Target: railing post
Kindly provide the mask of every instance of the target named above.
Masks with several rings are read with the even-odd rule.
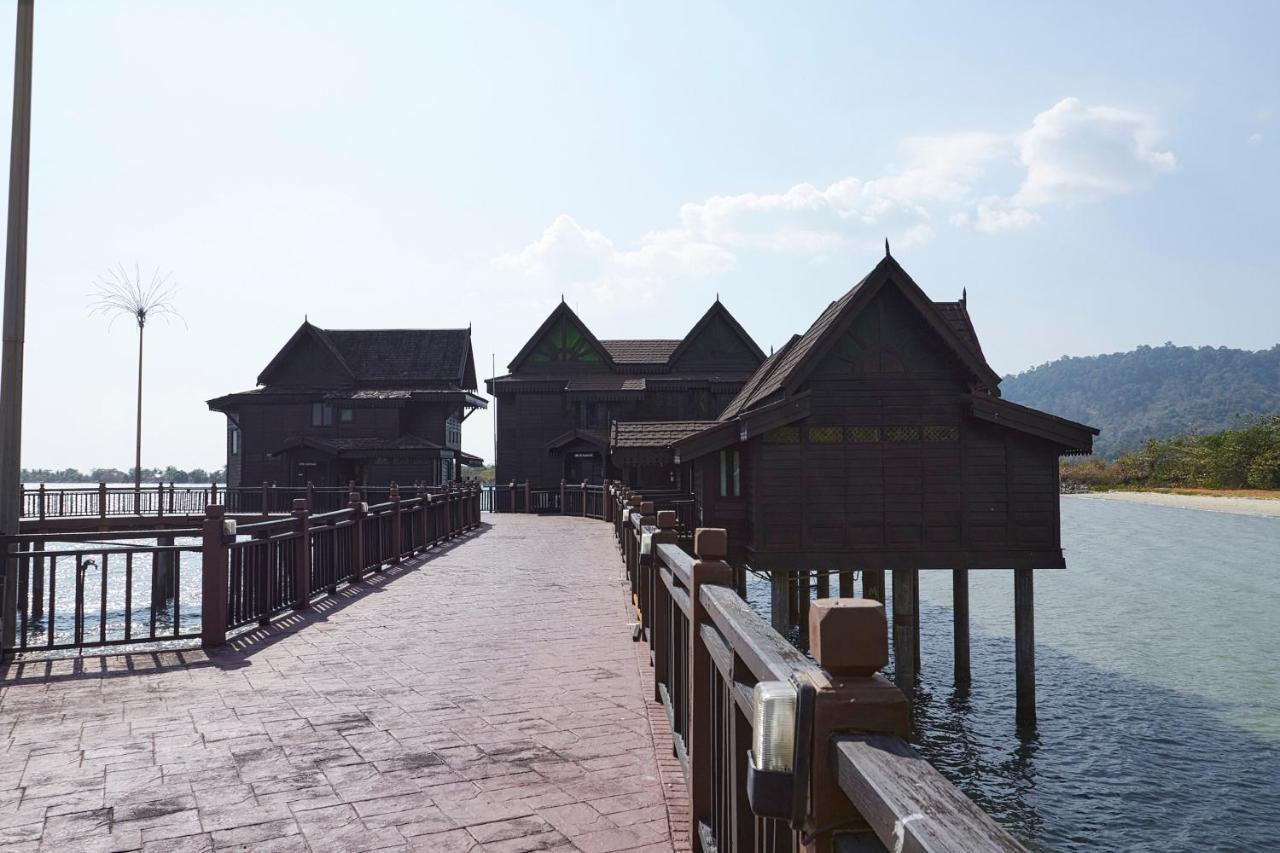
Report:
[[[888,662],[887,626],[883,604],[867,597],[814,600],[809,613],[808,631],[810,651],[822,670],[811,680],[815,691],[809,805],[805,826],[806,850],[824,853],[833,849],[833,827],[854,833],[866,823],[839,785],[837,761],[831,743],[835,735],[851,732],[889,734],[906,739],[911,729],[911,707],[904,694],[878,673]]]
[[[46,487],[44,483],[41,483],[39,487],[38,504],[38,518],[43,521],[46,516]]]
[[[660,623],[663,631],[667,630],[665,607],[661,612],[658,604],[660,600],[659,589],[664,587],[661,575],[657,553],[658,546],[664,544],[673,544],[677,543],[676,519],[674,511],[664,510],[656,513],[656,531],[652,534],[650,564],[647,582],[642,590],[643,604],[642,602],[643,627],[647,629],[650,649],[655,652],[654,665],[658,668],[657,649],[657,635]],[[665,656],[662,662],[661,673],[665,678]]]
[[[211,481],[210,496],[210,504],[216,504],[217,502],[218,492],[217,481]]]
[[[349,506],[352,511],[353,521],[351,543],[351,570],[349,574],[351,583],[357,583],[363,578],[365,549],[364,544],[364,525],[365,511],[360,492],[353,489],[349,493]]]
[[[531,486],[529,480],[526,479],[524,486],[524,491],[525,509],[526,513],[532,513],[533,509],[531,499]]]
[[[698,528],[694,537],[695,560],[690,571],[689,598],[689,659],[687,694],[689,698],[690,722],[688,737],[688,786],[690,809],[690,832],[697,849],[701,849],[699,822],[713,823],[715,772],[713,761],[716,688],[712,679],[715,664],[701,638],[701,627],[710,620],[700,598],[700,588],[707,584],[732,587],[733,581],[732,568],[723,560],[727,555],[727,532],[719,528]]]
[[[587,517],[587,481],[584,480],[581,484],[580,490],[581,492],[581,498],[582,516]]]
[[[299,536],[296,542],[294,558],[294,584],[295,596],[294,609],[299,610],[309,607],[311,594],[310,506],[308,498],[298,498],[293,501],[292,515],[296,519]]]
[[[98,490],[99,510],[99,517],[105,519],[107,515],[107,487],[105,481],[100,481]]]
[[[566,481],[562,478],[560,482],[559,495],[559,509],[561,514],[566,514]]]
[[[202,646],[206,648],[223,645],[226,641],[228,550],[224,525],[225,508],[220,505],[211,505],[206,508],[202,529]]]
[[[403,537],[401,499],[397,482],[391,482],[389,488],[389,499],[392,505],[392,514],[391,537],[393,544],[391,558],[391,564],[400,564],[403,547]]]
[[[157,517],[163,517],[164,513],[164,486],[162,482],[157,483]]]

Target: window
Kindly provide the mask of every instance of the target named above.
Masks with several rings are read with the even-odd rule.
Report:
[[[447,418],[445,425],[446,445],[452,447],[456,447],[460,445],[461,429],[461,423],[459,419],[455,417]]]
[[[230,429],[230,455],[239,455],[241,446],[241,436],[239,426],[232,425]]]
[[[313,403],[312,408],[312,415],[311,422],[312,426],[332,426],[334,421],[333,416],[333,410],[331,406],[321,403]]]
[[[741,493],[740,488],[740,454],[738,450],[720,450],[720,497],[739,497]]]
[[[354,422],[354,410],[351,408],[343,408],[339,410],[339,421],[342,423],[350,423]]]

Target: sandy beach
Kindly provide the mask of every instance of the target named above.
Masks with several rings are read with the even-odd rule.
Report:
[[[1178,508],[1246,515],[1275,517],[1280,518],[1280,500],[1204,495],[1185,495],[1150,492],[1100,492],[1064,496],[1072,499],[1091,500],[1105,500],[1158,505]]]

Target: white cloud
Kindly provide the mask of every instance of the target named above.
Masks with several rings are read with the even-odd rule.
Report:
[[[1020,143],[1021,160],[1026,169],[1026,177],[1011,202],[1016,205],[1031,206],[1080,201],[1095,201],[1106,196],[1131,192],[1144,186],[1154,177],[1175,170],[1177,162],[1173,152],[1157,150],[1153,147],[1157,135],[1153,119],[1143,114],[1105,106],[1086,107],[1077,98],[1067,98],[1036,116]]]
[[[908,138],[901,143],[902,163],[870,178],[848,176],[822,187],[804,182],[781,191],[718,195],[680,206],[679,226],[647,234],[632,249],[620,249],[601,232],[585,229],[563,213],[524,250],[497,258],[499,265],[566,283],[583,283],[605,292],[620,284],[656,284],[670,277],[710,275],[733,268],[739,250],[800,254],[819,261],[838,251],[875,245],[887,237],[894,246],[906,248],[933,238],[938,221],[989,235],[1025,229],[1041,224],[1047,209],[1138,191],[1178,167],[1175,154],[1158,146],[1157,122],[1147,114],[1108,106],[1089,106],[1067,97],[1034,117],[1027,128],[1013,132],[980,131]]]
[[[1260,132],[1255,132],[1248,137],[1248,143],[1252,145],[1260,145],[1263,140],[1263,134]]]
[[[497,265],[529,276],[547,279],[567,287],[585,286],[601,297],[609,296],[619,289],[652,286],[674,277],[699,277],[726,271],[734,265],[734,256],[722,247],[710,243],[693,240],[683,231],[671,230],[652,232],[642,237],[635,249],[621,250],[603,233],[582,227],[568,214],[560,214],[538,238],[518,252],[501,255],[494,260]]]

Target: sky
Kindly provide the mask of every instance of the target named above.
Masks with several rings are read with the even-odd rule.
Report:
[[[1280,341],[1280,246],[1274,209],[1280,189],[1280,5],[1272,3],[516,3],[326,2],[322,0],[36,0],[23,465],[126,468],[132,464],[136,338],[127,318],[112,325],[88,312],[95,280],[115,265],[172,274],[181,321],[147,327],[143,466],[216,467],[224,463],[224,422],[204,401],[248,387],[305,316],[324,328],[471,328],[479,375],[499,374],[562,295],[599,337],[681,337],[718,295],[767,352],[806,327],[883,256],[883,242],[932,298],[957,299],[963,289],[991,366],[1012,374],[1065,355],[1087,355],[1166,343],[1267,349]],[[477,412],[464,425],[464,449],[492,459],[492,412]],[[12,92],[12,0],[0,4],[0,93]]]

